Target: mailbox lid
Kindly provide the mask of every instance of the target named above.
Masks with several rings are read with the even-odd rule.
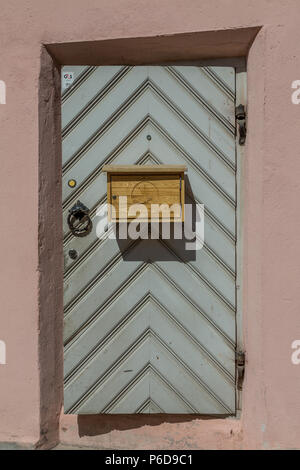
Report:
[[[142,173],[146,174],[149,173],[184,173],[188,168],[184,165],[168,165],[163,164],[159,165],[117,165],[104,165],[101,172],[106,172],[109,174],[131,174]]]

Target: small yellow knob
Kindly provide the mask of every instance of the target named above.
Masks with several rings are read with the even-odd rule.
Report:
[[[76,185],[76,181],[74,179],[70,179],[68,182],[69,187],[74,188]]]

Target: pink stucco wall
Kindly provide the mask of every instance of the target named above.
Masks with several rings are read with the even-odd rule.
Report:
[[[138,421],[135,417],[114,418],[102,417],[78,424],[77,417],[60,415],[61,440],[67,443],[116,448],[300,448],[300,367],[291,363],[291,342],[300,338],[300,244],[300,223],[298,215],[300,196],[300,106],[291,103],[291,82],[300,78],[300,0],[201,0],[78,0],[13,0],[9,2],[0,0],[0,78],[7,84],[7,105],[0,105],[0,175],[1,264],[0,275],[0,338],[7,344],[7,365],[0,365],[0,441],[35,445],[45,432],[45,422],[41,426],[43,409],[54,405],[43,402],[41,371],[47,376],[47,361],[41,359],[38,239],[39,235],[39,135],[38,92],[42,44],[48,44],[162,36],[261,27],[248,53],[248,127],[244,179],[243,325],[247,364],[243,395],[243,410],[240,418],[223,420],[179,419]],[[215,46],[212,39],[208,49],[199,45],[199,59],[208,51],[213,56],[230,55],[232,44]],[[236,55],[244,46],[237,44],[233,49]]]

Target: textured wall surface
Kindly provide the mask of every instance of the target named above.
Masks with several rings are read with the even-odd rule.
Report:
[[[1,169],[0,211],[2,223],[1,244],[0,296],[1,300],[0,337],[7,344],[7,365],[0,365],[0,441],[28,445],[50,446],[57,441],[57,427],[60,420],[61,440],[65,443],[119,448],[300,448],[300,367],[291,363],[291,342],[300,337],[300,263],[298,203],[300,199],[299,121],[300,107],[291,102],[291,82],[300,78],[299,0],[228,0],[221,2],[214,0],[164,0],[93,0],[79,1],[1,0],[0,60],[0,79],[7,83],[6,105],[0,105],[1,138],[0,143]],[[111,56],[119,60],[123,46],[125,62],[144,62],[138,51],[140,44],[147,61],[188,58],[193,44],[193,58],[214,57],[248,54],[248,129],[244,177],[243,323],[247,365],[243,396],[243,410],[239,419],[149,418],[132,416],[110,417],[58,416],[61,406],[60,305],[60,291],[57,287],[61,271],[59,252],[56,244],[51,245],[47,232],[61,229],[55,210],[60,204],[57,195],[60,188],[58,163],[60,154],[57,136],[59,117],[57,106],[57,71],[48,55],[42,55],[42,44],[47,44],[58,62],[75,63],[76,52],[85,63],[109,63]],[[49,167],[40,156],[48,146]],[[257,36],[247,33],[248,28],[260,28]],[[39,129],[46,133],[39,136]]]

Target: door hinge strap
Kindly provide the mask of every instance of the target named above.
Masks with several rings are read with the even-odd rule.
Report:
[[[246,117],[245,106],[241,104],[240,105],[236,107],[235,112],[237,113],[235,115],[237,123],[239,127],[239,142],[240,146],[245,144],[246,136]]]
[[[245,352],[240,350],[238,351],[236,351],[236,360],[237,380],[237,388],[238,390],[242,390],[243,380],[244,380],[245,366]]]

